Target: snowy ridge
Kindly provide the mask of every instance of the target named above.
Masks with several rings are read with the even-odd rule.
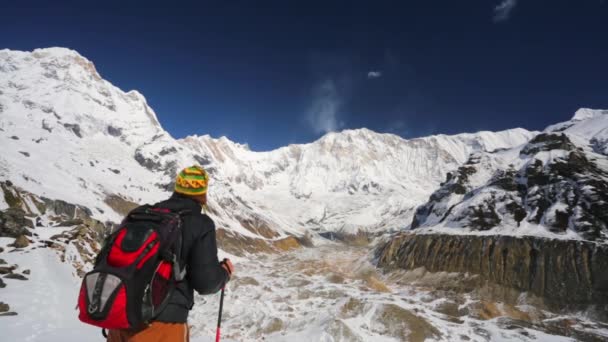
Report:
[[[580,109],[570,121],[550,126],[525,145],[494,153],[481,153],[473,157],[453,174],[449,174],[445,184],[430,197],[429,201],[418,209],[412,227],[424,233],[436,232],[453,234],[500,235],[530,235],[564,239],[581,239],[608,243],[608,231],[606,211],[608,203],[608,161],[605,156],[605,145],[608,128],[608,111]]]
[[[472,152],[509,148],[526,142],[535,134],[522,129],[450,136],[441,135],[409,140],[390,134],[380,134],[364,129],[331,133],[310,144],[292,145],[269,152],[253,152],[246,146],[221,138],[191,136],[177,141],[163,130],[144,97],[136,91],[124,92],[102,79],[91,62],[73,51],[59,47],[25,52],[1,50],[0,57],[0,138],[8,152],[0,158],[1,175],[23,189],[42,196],[61,199],[90,208],[98,219],[116,221],[121,218],[103,199],[115,195],[135,203],[154,202],[168,195],[175,172],[186,164],[198,163],[209,169],[212,175],[211,207],[219,226],[246,236],[259,236],[242,226],[243,218],[253,218],[280,236],[303,233],[307,229],[356,231],[360,229],[372,230],[402,227],[411,218],[414,208],[424,200],[439,183],[446,172],[461,165]]]
[[[208,155],[219,164],[222,175],[242,197],[260,207],[268,208],[270,203],[277,212],[286,213],[286,220],[296,218],[301,225],[324,230],[345,230],[398,228],[411,217],[411,209],[429,194],[429,190],[437,186],[446,171],[457,167],[465,161],[471,152],[505,148],[525,143],[533,134],[522,129],[518,129],[495,133],[485,132],[452,136],[434,136],[420,139],[406,140],[394,135],[376,133],[366,129],[360,129],[328,134],[314,143],[302,145],[292,145],[269,152],[253,152],[244,146],[233,143],[226,139],[213,139],[208,136],[200,137],[189,137],[181,141],[203,155]]]

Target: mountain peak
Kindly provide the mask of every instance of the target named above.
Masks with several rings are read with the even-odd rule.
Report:
[[[102,81],[101,77],[97,71],[94,64],[89,60],[81,55],[77,51],[62,47],[38,48],[32,51],[24,51],[4,49],[0,51],[0,58],[5,66],[0,65],[0,71],[14,71],[24,68],[30,70],[34,70],[35,66],[41,68],[47,76],[57,77],[58,70],[73,71],[72,77],[78,75],[82,78],[98,81]]]
[[[64,57],[80,58],[87,59],[76,51],[68,48],[60,47],[50,47],[46,48],[39,48],[32,51],[28,51],[5,49],[1,49],[0,53],[6,54],[10,54],[18,56],[32,56],[39,59],[44,58],[66,58]]]
[[[38,58],[49,57],[74,57],[87,59],[81,55],[76,51],[68,48],[62,47],[49,47],[47,48],[39,48],[32,51],[33,55]]]
[[[362,127],[364,128],[350,129],[346,129],[339,132],[330,132],[320,138],[319,141],[327,142],[330,141],[341,141],[345,140],[351,141],[361,139],[368,141],[383,137],[391,135],[386,133],[381,133]]]
[[[601,110],[586,108],[579,108],[575,113],[575,114],[572,119],[574,121],[580,121],[589,119],[597,117],[603,115],[608,115],[608,110]]]
[[[582,139],[590,143],[596,152],[603,154],[608,153],[608,110],[591,109],[587,108],[580,108],[575,114],[571,120],[548,126],[544,131],[548,133],[553,132],[563,132],[573,136],[577,136]]]

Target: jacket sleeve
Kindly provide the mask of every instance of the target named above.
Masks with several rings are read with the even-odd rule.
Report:
[[[213,222],[210,218],[206,217],[204,225],[210,224],[212,229],[205,229],[206,232],[199,236],[197,240],[193,243],[189,258],[189,281],[191,286],[200,294],[211,294],[220,290],[229,279],[227,272],[221,267],[217,255],[217,246],[216,241],[215,226]]]

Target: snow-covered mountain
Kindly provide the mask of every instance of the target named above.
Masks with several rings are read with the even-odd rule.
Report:
[[[353,231],[403,228],[410,221],[415,208],[425,200],[439,184],[445,174],[465,163],[471,153],[510,148],[524,144],[536,134],[522,129],[450,136],[441,135],[409,140],[390,134],[381,134],[363,129],[331,133],[310,144],[292,145],[269,152],[255,152],[226,138],[215,139],[206,135],[175,139],[163,129],[143,96],[136,91],[124,92],[103,79],[90,61],[70,49],[50,48],[27,52],[0,50],[0,138],[5,151],[0,158],[0,175],[26,191],[43,196],[85,206],[101,221],[118,221],[122,213],[117,212],[116,203],[153,202],[167,196],[175,171],[187,164],[198,163],[209,169],[212,175],[210,208],[219,227],[250,237],[277,238],[288,235],[301,235],[308,229]]]
[[[559,300],[570,294],[565,289],[578,288],[573,299],[599,299],[599,311],[605,312],[605,247],[580,241],[540,242],[539,236],[606,241],[607,111],[580,110],[571,121],[549,127],[544,133],[520,129],[449,136],[440,135],[408,140],[363,129],[331,133],[312,143],[284,147],[273,151],[257,152],[223,137],[216,139],[206,135],[175,139],[164,130],[143,96],[136,91],[124,92],[103,79],[90,61],[70,49],[50,48],[27,52],[0,50],[0,275],[0,317],[0,329],[13,340],[73,341],[100,335],[98,330],[80,323],[72,309],[81,275],[88,270],[110,225],[136,204],[156,202],[169,195],[176,170],[196,162],[212,173],[209,210],[217,225],[221,257],[230,256],[237,264],[237,273],[227,287],[223,330],[229,341],[304,341],[503,340],[601,340],[608,336],[608,329],[591,316],[548,312],[547,306],[530,304],[516,291],[516,302],[500,296],[515,293],[502,287],[483,288],[491,295],[477,298],[469,274],[486,274],[504,286],[525,283],[535,290],[535,278],[542,278],[540,295],[551,291]],[[316,246],[278,255],[246,255],[250,252],[288,249],[310,241],[307,232],[355,233],[361,230],[379,234],[411,227],[414,232],[464,233],[470,236],[406,233],[393,237],[379,259],[386,264],[371,265],[370,248],[334,243],[310,233]],[[210,341],[214,333],[217,297],[198,297],[188,321],[194,341]],[[531,235],[525,240],[501,236],[479,237],[474,234]],[[383,274],[375,266],[405,269]],[[549,275],[568,274],[567,281]],[[522,266],[539,271],[522,273]]]
[[[473,154],[467,163],[448,175],[447,179],[438,190],[433,193],[427,203],[419,208],[412,224],[413,228],[422,227],[424,232],[465,233],[484,234],[533,235],[567,239],[581,239],[602,242],[608,242],[608,162],[606,158],[608,135],[608,111],[602,110],[580,109],[570,121],[550,126],[525,145],[500,151]]]

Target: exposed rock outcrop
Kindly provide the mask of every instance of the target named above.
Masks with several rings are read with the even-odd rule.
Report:
[[[578,234],[582,239],[599,242],[608,242],[608,170],[605,163],[598,163],[595,154],[578,146],[564,133],[544,133],[538,135],[522,148],[506,152],[488,153],[473,155],[466,164],[453,173],[449,173],[445,182],[430,197],[428,202],[418,208],[412,223],[412,228],[441,226],[479,231],[491,230],[498,227],[516,230],[523,223],[536,227],[543,232],[547,231],[558,236],[569,232]]]
[[[526,291],[543,298],[546,304],[555,308],[578,307],[594,304],[608,311],[608,246],[582,241],[547,239],[532,237],[419,234],[404,233],[395,237],[380,250],[378,265],[388,270],[400,268],[407,269],[425,268],[431,272],[454,272],[475,274],[490,282],[506,286],[523,292]]]
[[[49,247],[58,251],[62,261],[68,261],[72,263],[80,275],[84,274],[86,268],[90,266],[104,239],[110,230],[111,224],[101,222],[93,218],[91,210],[83,206],[73,204],[60,200],[54,200],[47,198],[41,198],[21,189],[7,181],[0,183],[1,188],[6,200],[7,196],[11,200],[6,202],[12,207],[0,212],[0,236],[7,236],[17,238],[10,246],[18,248],[23,248],[29,246],[35,238],[27,238],[33,235],[29,228],[34,228],[33,218],[36,223],[37,229],[47,229],[43,223],[42,216],[46,218],[49,227],[74,227],[54,236],[47,240],[41,241],[44,247]],[[114,205],[115,210],[125,210],[134,205],[125,200],[112,197],[110,202]],[[14,268],[0,267],[0,274],[6,269],[6,274],[11,274]],[[16,279],[27,279],[22,274],[10,275]]]
[[[69,219],[82,218],[89,218],[92,214],[91,210],[85,207],[72,204],[66,202],[62,200],[54,200],[46,198],[43,198],[44,204],[44,208],[43,213],[47,210],[54,212],[57,216],[64,216]]]
[[[4,211],[0,211],[0,236],[7,237],[12,237],[16,238],[23,235],[31,235],[31,232],[27,228],[33,226],[32,222],[24,216],[27,214],[22,209],[18,208],[9,208]]]

